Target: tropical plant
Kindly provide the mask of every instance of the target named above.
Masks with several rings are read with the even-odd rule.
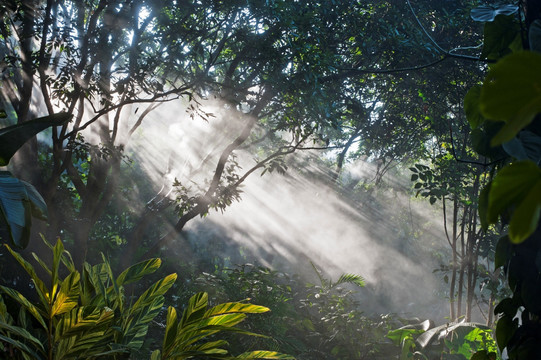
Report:
[[[401,348],[400,360],[412,359],[427,360],[431,359],[466,360],[472,359],[483,360],[500,359],[497,354],[497,347],[490,328],[484,325],[476,323],[460,322],[453,322],[434,327],[428,319],[420,323],[410,324],[391,331],[387,334],[387,338],[391,339],[395,345]]]
[[[491,182],[486,185],[479,198],[479,214],[481,223],[485,229],[500,221],[504,225],[508,225],[508,234],[499,240],[496,250],[496,266],[504,268],[512,296],[502,300],[495,308],[495,313],[500,315],[496,329],[496,337],[500,351],[506,351],[510,359],[532,359],[541,357],[540,341],[541,327],[539,320],[541,316],[541,307],[538,300],[541,288],[539,258],[541,251],[540,215],[541,211],[541,137],[539,112],[541,114],[540,87],[541,82],[540,73],[541,55],[540,28],[541,16],[539,3],[527,0],[519,10],[518,18],[500,15],[496,16],[494,22],[485,23],[484,56],[496,62],[490,69],[480,89],[470,90],[476,92],[473,122],[481,129],[495,129],[495,131],[485,131],[484,148],[502,146],[510,161],[496,173]]]
[[[55,246],[50,246],[53,253],[52,265],[48,266],[44,260],[33,254],[35,260],[49,277],[48,281],[42,279],[35,268],[7,245],[8,250],[31,278],[38,300],[36,304],[16,290],[6,286],[0,286],[0,290],[12,300],[12,304],[0,302],[0,348],[3,353],[14,358],[35,359],[69,359],[114,358],[147,354],[151,351],[144,346],[150,326],[163,307],[165,293],[170,289],[177,277],[175,273],[168,275],[152,284],[138,296],[127,296],[126,286],[137,282],[145,276],[156,272],[161,264],[161,259],[150,259],[131,266],[115,277],[107,260],[103,256],[103,262],[94,266],[84,263],[82,273],[76,270],[69,252],[65,251],[61,241],[57,240]],[[253,305],[236,303],[219,305],[206,312],[206,294],[200,293],[192,298],[181,322],[177,325],[174,307],[168,309],[166,332],[161,358],[190,358],[204,354],[228,358],[228,351],[216,348],[225,345],[224,341],[207,342],[205,346],[194,342],[224,331],[252,334],[232,327],[242,321],[248,313],[262,313],[269,309]],[[284,354],[260,351],[243,354],[245,359],[263,358],[292,359]],[[12,316],[14,308],[18,308],[18,316]],[[62,272],[67,272],[66,276],[61,276]]]
[[[42,220],[47,220],[47,205],[37,190],[27,182],[13,177],[9,171],[0,171],[0,239],[19,248],[24,248],[28,243],[30,235],[31,220],[32,216]],[[67,114],[61,113],[32,120],[0,129],[0,166],[7,166],[10,160],[20,147],[39,132],[51,126],[60,126],[66,123],[70,118]]]

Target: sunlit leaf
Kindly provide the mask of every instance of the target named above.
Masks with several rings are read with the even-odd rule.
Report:
[[[216,306],[212,308],[205,312],[204,317],[210,317],[223,314],[234,313],[262,313],[270,311],[270,309],[266,307],[251,304],[247,304],[235,302],[230,303],[224,303]]]
[[[144,276],[155,272],[161,265],[161,259],[157,258],[153,258],[136,264],[131,266],[119,275],[116,281],[119,286],[131,283],[140,280]]]
[[[240,360],[257,359],[283,359],[294,360],[295,358],[293,356],[272,351],[254,351],[250,352],[244,353],[234,358]]]
[[[67,312],[71,310],[78,305],[79,295],[79,286],[80,274],[77,272],[71,272],[62,282],[60,289],[54,300],[51,310],[51,316],[58,315]]]

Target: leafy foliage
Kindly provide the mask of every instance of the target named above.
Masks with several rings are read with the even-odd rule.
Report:
[[[9,251],[29,275],[34,285],[39,303],[35,304],[17,290],[1,285],[0,290],[18,305],[19,317],[12,316],[2,298],[0,298],[0,349],[14,358],[51,359],[85,359],[122,356],[142,352],[149,328],[152,322],[162,310],[164,303],[164,294],[170,289],[177,278],[176,274],[167,275],[150,286],[139,295],[130,299],[126,295],[126,285],[139,282],[143,277],[155,273],[161,265],[160,259],[150,259],[131,266],[115,278],[108,261],[104,257],[102,263],[94,266],[84,263],[82,274],[76,270],[69,253],[65,251],[62,243],[59,239],[51,249],[54,255],[50,266],[34,253],[34,258],[49,277],[48,281],[43,280],[32,265],[6,245]],[[267,312],[268,308],[244,303],[224,303],[207,310],[207,293],[201,293],[193,296],[181,320],[177,321],[175,308],[169,307],[162,353],[156,349],[151,358],[179,358],[188,359],[203,355],[215,355],[220,358],[232,358],[226,349],[221,349],[227,342],[220,340],[199,344],[200,340],[225,331],[255,335],[232,326],[242,322],[247,314]],[[275,352],[253,351],[241,355],[241,359],[292,359],[292,357]],[[68,273],[64,278],[59,274],[63,272],[62,263]],[[30,321],[28,314],[35,320]]]

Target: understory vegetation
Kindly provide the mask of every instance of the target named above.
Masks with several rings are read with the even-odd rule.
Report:
[[[473,0],[450,1],[128,0],[7,0],[0,5],[0,358],[18,359],[434,359],[541,359],[541,4],[534,0],[500,2]]]

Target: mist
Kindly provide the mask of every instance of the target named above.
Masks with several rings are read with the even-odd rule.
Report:
[[[327,170],[314,161],[322,152],[296,152],[288,158],[289,170],[284,174],[254,172],[241,187],[241,200],[232,204],[223,212],[211,210],[208,216],[191,220],[181,234],[192,243],[218,249],[225,265],[232,266],[243,262],[259,264],[278,270],[301,275],[308,281],[316,281],[311,261],[327,276],[336,280],[341,273],[352,273],[364,276],[368,285],[359,292],[364,311],[418,316],[442,320],[447,314],[447,304],[440,275],[432,271],[439,266],[437,257],[446,254],[442,224],[437,221],[441,216],[436,208],[423,201],[411,197],[409,179],[398,178],[390,172],[378,189],[360,190],[363,201],[352,201],[350,194],[329,186]],[[238,133],[245,120],[244,113],[210,101],[204,104],[204,111],[214,114],[207,119],[192,118],[184,105],[171,103],[152,113],[130,143],[126,153],[134,155],[155,185],[155,190],[174,196],[172,184],[175,179],[185,185],[194,187],[211,177],[219,153]],[[376,167],[367,161],[359,160],[345,167],[344,174],[368,185],[374,179]],[[241,174],[255,164],[251,154],[237,150],[236,156],[242,169]],[[185,254],[190,251],[183,242],[175,251]]]

